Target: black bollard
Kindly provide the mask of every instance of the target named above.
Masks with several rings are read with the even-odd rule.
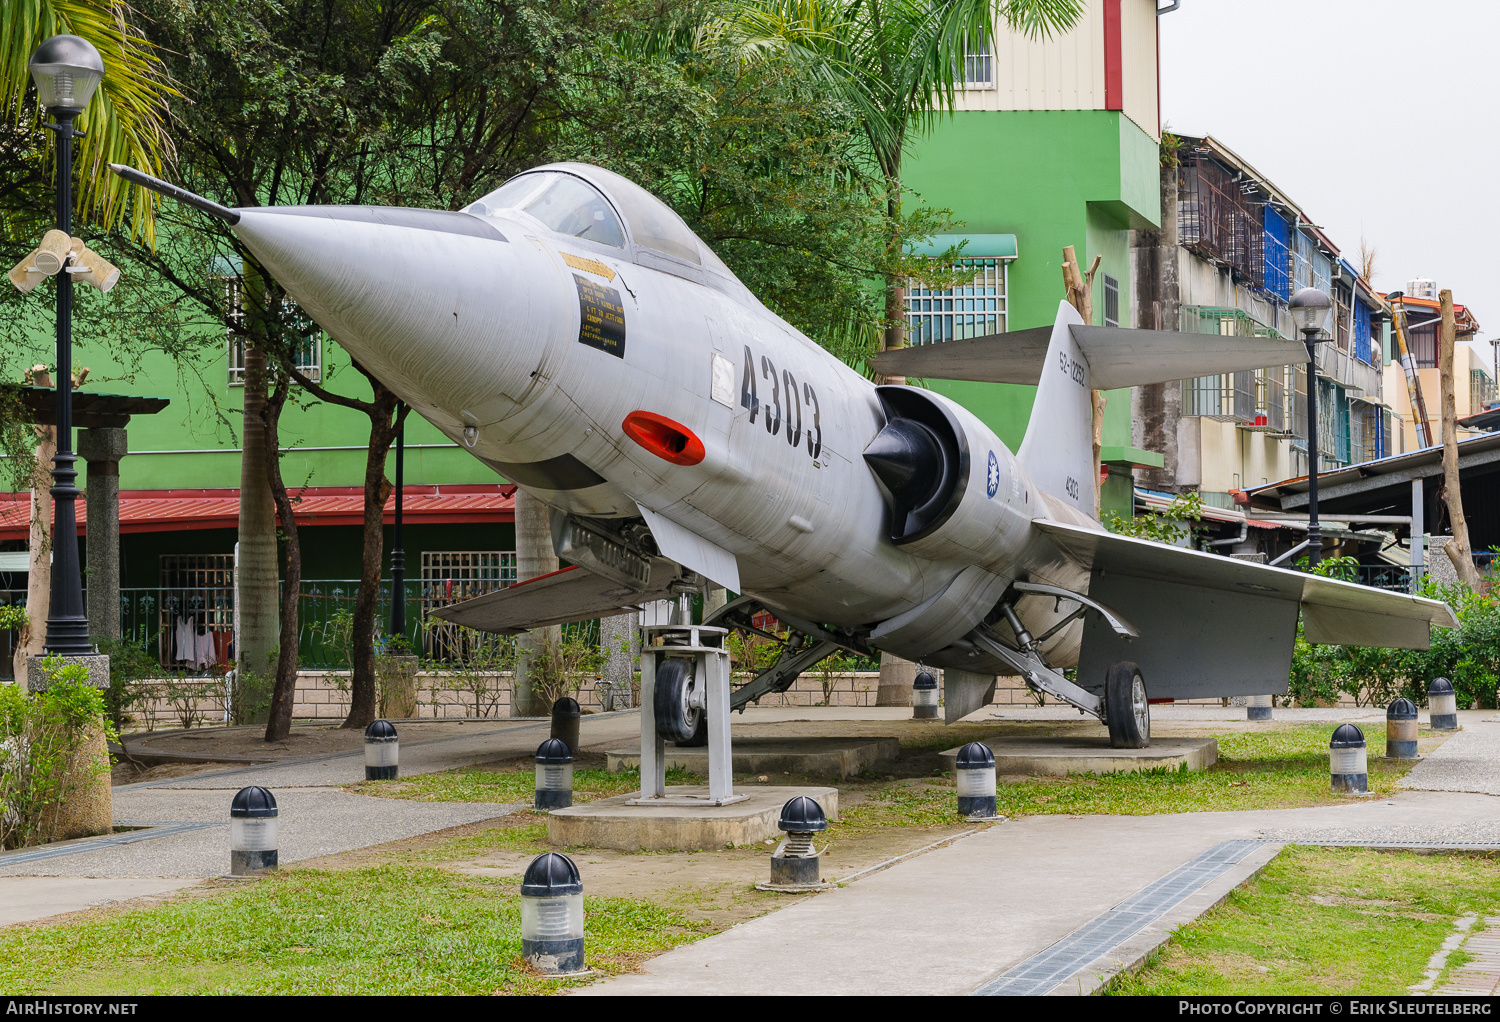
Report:
[[[567,746],[573,756],[577,756],[579,743],[581,710],[577,701],[570,697],[562,697],[553,704],[551,715],[551,728],[550,737],[562,740]]]

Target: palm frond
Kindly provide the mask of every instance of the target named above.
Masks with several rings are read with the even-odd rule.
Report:
[[[122,0],[3,0],[0,4],[0,117],[39,129],[42,111],[27,109],[30,55],[43,40],[57,34],[74,34],[94,44],[103,58],[106,73],[88,108],[76,124],[86,132],[75,158],[77,216],[108,228],[129,220],[132,235],[154,244],[155,196],[145,189],[128,184],[107,171],[107,163],[117,162],[139,167],[159,176],[175,153],[166,126],[168,97],[178,97],[153,46],[128,20],[134,13]]]

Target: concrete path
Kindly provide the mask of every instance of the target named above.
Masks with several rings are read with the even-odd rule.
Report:
[[[1500,796],[1500,721],[1488,714],[1476,720],[1476,713],[1465,713],[1462,718],[1463,728],[1417,764],[1401,783],[1402,787],[1411,789],[1479,792]]]
[[[132,898],[168,893],[199,882],[193,878],[100,879],[96,878],[0,878],[0,927]]]
[[[1283,842],[1326,843],[1416,842],[1433,846],[1500,846],[1500,801],[1472,790],[1500,790],[1500,759],[1482,759],[1493,727],[1473,721],[1447,744],[1466,738],[1417,780],[1430,789],[1335,806],[1280,810],[1147,816],[1034,817],[1000,824],[922,856],[651,960],[642,974],[619,977],[579,990],[578,994],[765,994],[767,969],[774,974],[777,994],[967,994],[975,991],[1109,913],[1176,869],[1227,842],[1258,840],[1264,846],[1100,958],[1077,970],[1051,992],[1080,992],[1163,940],[1169,929],[1200,914],[1272,857]]]
[[[428,803],[350,794],[339,788],[363,779],[362,749],[351,752],[271,764],[250,765],[179,778],[114,788],[114,817],[117,825],[147,828],[36,849],[23,849],[0,855],[0,925],[42,918],[96,904],[177,889],[228,871],[228,808],[233,792],[252,783],[266,786],[276,794],[280,811],[280,861],[291,862],[394,841],[506,815],[520,807],[512,804]],[[546,719],[504,720],[469,734],[402,744],[401,771],[407,776],[529,756],[550,731]],[[584,716],[579,737],[585,747],[616,745],[639,733],[639,716],[631,712]]]

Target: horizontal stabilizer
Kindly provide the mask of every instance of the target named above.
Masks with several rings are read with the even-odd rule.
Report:
[[[1093,389],[1108,390],[1238,371],[1302,363],[1308,358],[1301,340],[1075,325],[1070,330],[1088,363]],[[924,378],[1035,385],[1041,379],[1053,326],[1043,327],[886,351],[874,357],[874,368],[882,374]]]
[[[535,628],[596,618],[639,608],[643,604],[676,596],[668,585],[681,579],[676,564],[659,559],[653,562],[651,585],[646,591],[638,591],[575,566],[569,567],[481,596],[434,610],[433,616],[480,631],[503,634],[518,634]]]

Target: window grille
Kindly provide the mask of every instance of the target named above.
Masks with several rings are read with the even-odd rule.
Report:
[[[980,43],[967,51],[965,56],[964,85],[969,88],[979,88],[988,87],[993,84],[993,62],[988,43]]]
[[[297,369],[314,382],[322,382],[323,331],[291,299],[283,299],[289,325],[299,336],[295,354]],[[243,327],[242,283],[240,277],[225,278],[228,314],[231,325],[226,328],[227,344],[228,386],[244,386],[244,366],[245,338],[238,328]]]
[[[1475,369],[1470,372],[1470,415],[1486,409],[1497,400],[1497,384],[1483,369]]]
[[[1103,277],[1104,325],[1108,327],[1116,327],[1120,326],[1119,305],[1119,281],[1106,273]]]
[[[234,595],[235,591],[234,558],[232,554],[162,554],[159,560],[159,602],[158,657],[164,667],[203,673],[214,665],[228,666],[233,660]]]
[[[421,610],[423,621],[423,653],[434,659],[450,659],[465,636],[460,626],[430,617],[436,609],[505,588],[515,583],[517,578],[516,555],[513,551],[423,551],[421,566]]]
[[[1265,284],[1263,206],[1250,200],[1249,195],[1254,189],[1238,175],[1209,157],[1198,156],[1185,159],[1179,172],[1179,197],[1178,202],[1179,238],[1182,245],[1229,269],[1237,282],[1258,288]]]
[[[990,335],[1007,331],[1008,318],[1007,307],[1008,260],[988,257],[964,257],[957,262],[960,267],[974,269],[975,275],[971,283],[950,289],[930,290],[919,280],[909,279],[904,302],[907,316],[908,344],[915,345]]]
[[[1285,301],[1290,299],[1292,293],[1290,283],[1290,250],[1289,245],[1290,223],[1275,207],[1268,205],[1264,208],[1263,273],[1265,290]]]
[[[1349,352],[1351,348],[1351,326],[1352,306],[1355,304],[1351,290],[1340,285],[1335,285],[1333,294],[1335,323],[1334,328],[1334,339],[1340,351]]]

